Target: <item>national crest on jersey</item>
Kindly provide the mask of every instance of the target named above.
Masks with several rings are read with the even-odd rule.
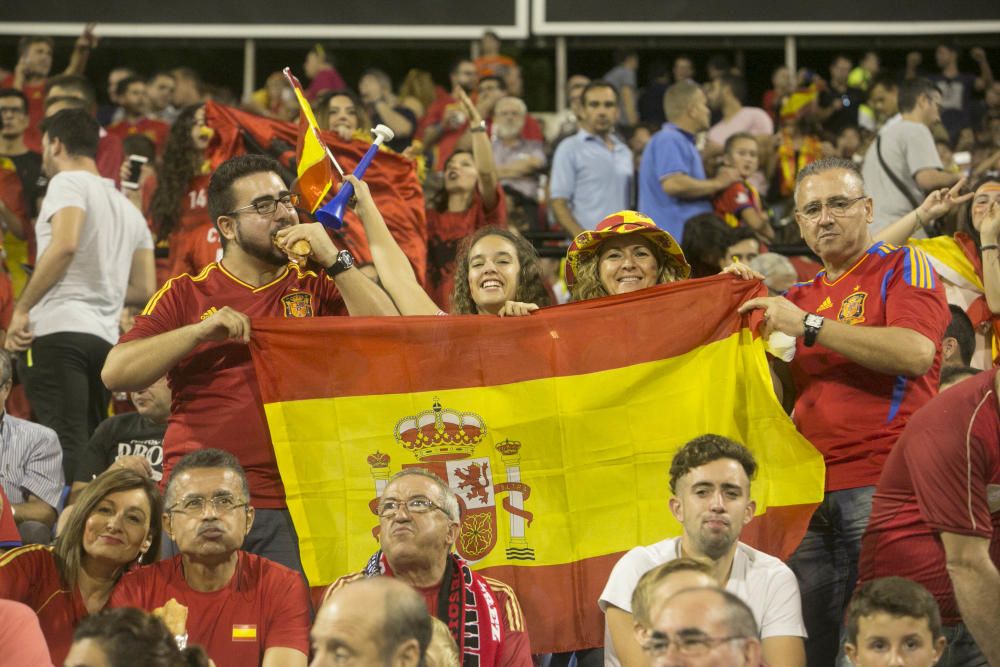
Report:
[[[284,306],[284,318],[300,318],[313,317],[312,295],[304,292],[293,292],[282,297],[281,301]]]
[[[865,321],[865,303],[869,294],[860,291],[851,294],[843,300],[837,318],[838,320],[847,324],[852,325],[861,323]]]

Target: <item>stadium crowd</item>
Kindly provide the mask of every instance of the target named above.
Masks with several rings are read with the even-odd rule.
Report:
[[[393,131],[375,164],[390,160],[416,182],[417,227],[406,230],[391,193],[348,175],[356,193],[346,230],[331,233],[308,217],[285,155],[247,149],[214,161],[228,108],[237,107],[256,122],[297,122],[301,111],[289,81],[277,71],[241,105],[204,83],[192,68],[142,73],[122,62],[100,83],[87,77],[87,58],[98,42],[90,28],[77,40],[65,72],[53,72],[53,39],[25,36],[0,83],[0,218],[5,262],[0,277],[0,398],[0,664],[27,665],[638,665],[1000,665],[1000,503],[1000,88],[982,48],[967,53],[977,71],[960,70],[963,53],[949,43],[937,44],[929,67],[913,52],[900,72],[884,71],[875,51],[795,71],[777,68],[768,91],[749,91],[743,74],[721,55],[702,73],[683,55],[646,86],[638,82],[639,55],[622,51],[609,72],[574,73],[566,82],[567,113],[534,115],[524,102],[521,69],[492,32],[484,33],[476,58],[458,58],[447,73],[410,69],[399,85],[378,68],[346,82],[323,47],[310,49],[301,68],[312,110],[335,150],[365,152],[377,123]],[[756,511],[751,489],[759,464],[743,444],[708,432],[679,448],[671,463],[663,498],[683,534],[629,550],[616,563],[598,600],[605,617],[604,645],[556,655],[535,655],[513,585],[479,574],[454,551],[462,507],[448,483],[412,467],[390,478],[376,504],[380,550],[316,597],[308,590],[249,350],[252,317],[466,315],[531,317],[538,309],[720,274],[765,282],[768,294],[743,303],[739,312],[761,311],[775,393],[798,429],[824,456],[827,487],[799,547],[785,561],[739,540]]]

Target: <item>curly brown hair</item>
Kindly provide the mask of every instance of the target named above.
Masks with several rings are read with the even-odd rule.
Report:
[[[191,135],[195,122],[195,115],[202,105],[191,105],[182,110],[173,124],[165,146],[157,186],[150,205],[150,212],[159,240],[167,239],[180,220],[182,203],[187,189],[200,168],[202,159],[201,151],[197,148]]]
[[[532,303],[542,307],[550,305],[550,296],[545,287],[540,268],[538,255],[534,247],[522,237],[500,227],[491,226],[481,228],[463,239],[459,247],[456,260],[456,273],[451,301],[453,314],[479,314],[479,309],[472,299],[468,282],[469,264],[469,255],[473,246],[485,236],[498,236],[510,242],[516,249],[519,266],[518,281],[513,300],[525,303]]]
[[[575,282],[571,289],[571,301],[581,301],[610,295],[600,278],[600,266],[601,248],[599,245],[595,251],[583,257],[575,276]],[[681,279],[675,268],[674,264],[658,246],[643,239],[645,244],[653,254],[657,262],[658,268],[656,285],[677,281]]]
[[[739,443],[723,436],[712,434],[705,434],[694,439],[685,444],[673,457],[669,472],[669,484],[672,493],[676,494],[678,481],[693,470],[719,459],[733,459],[743,467],[748,479],[752,481],[757,471],[757,464],[753,455],[746,447]]]

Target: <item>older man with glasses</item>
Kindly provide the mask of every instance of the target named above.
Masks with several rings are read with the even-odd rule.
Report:
[[[328,588],[324,601],[348,583],[366,577],[389,576],[404,581],[421,594],[430,613],[447,624],[459,649],[461,664],[488,667],[526,667],[532,664],[529,641],[520,606],[514,591],[503,582],[474,573],[467,562],[451,551],[459,534],[460,509],[457,497],[447,484],[432,473],[422,468],[407,468],[395,475],[385,488],[378,505],[379,522],[378,537],[381,549],[372,556],[364,570],[341,578]]]
[[[918,249],[873,242],[869,231],[874,209],[857,166],[849,160],[827,157],[799,171],[795,194],[796,218],[803,238],[825,265],[813,280],[793,285],[784,296],[756,298],[745,303],[739,311],[764,310],[764,334],[778,331],[797,338],[796,353],[787,370],[777,369],[777,376],[791,379],[783,391],[795,393],[794,418],[797,428],[823,453],[827,466],[826,495],[814,514],[805,538],[789,563],[799,580],[807,632],[807,664],[811,667],[832,666],[837,654],[845,608],[856,583],[861,538],[871,513],[872,495],[887,457],[911,415],[935,395],[941,361],[940,345],[950,317],[942,286],[926,256]]]
[[[306,667],[309,650],[309,593],[301,576],[288,568],[240,549],[254,522],[256,509],[249,503],[248,480],[233,454],[216,449],[203,449],[187,455],[177,463],[166,489],[163,523],[165,531],[178,546],[180,555],[137,570],[121,579],[110,598],[109,607],[135,607],[159,614],[179,642],[202,645],[218,667],[256,665],[267,667]]]
[[[246,155],[229,159],[214,172],[208,188],[208,211],[219,232],[224,256],[195,275],[186,274],[169,279],[150,301],[131,329],[110,352],[101,377],[113,391],[133,391],[144,388],[166,373],[175,399],[163,443],[165,477],[182,456],[214,442],[236,455],[248,473],[251,501],[258,511],[254,526],[243,548],[301,571],[297,538],[287,507],[248,346],[252,317],[310,318],[320,316],[397,314],[387,295],[354,267],[350,253],[337,250],[320,224],[298,224],[297,199],[282,178],[280,165],[269,157]],[[309,246],[308,258],[320,271],[309,271],[289,260],[289,253],[304,240]]]

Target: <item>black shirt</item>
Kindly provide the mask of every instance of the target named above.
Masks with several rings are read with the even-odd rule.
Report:
[[[0,157],[5,157],[13,163],[22,185],[22,191],[26,210],[30,219],[34,219],[38,213],[37,206],[38,200],[43,196],[47,180],[42,173],[42,160],[41,155],[32,151],[28,151],[19,155],[0,155]]]
[[[103,472],[120,456],[135,455],[144,456],[149,462],[153,470],[152,480],[160,481],[162,477],[163,451],[162,444],[167,424],[157,424],[137,413],[128,413],[108,418],[99,425],[85,448],[77,463],[74,482],[90,482],[97,475]]]

